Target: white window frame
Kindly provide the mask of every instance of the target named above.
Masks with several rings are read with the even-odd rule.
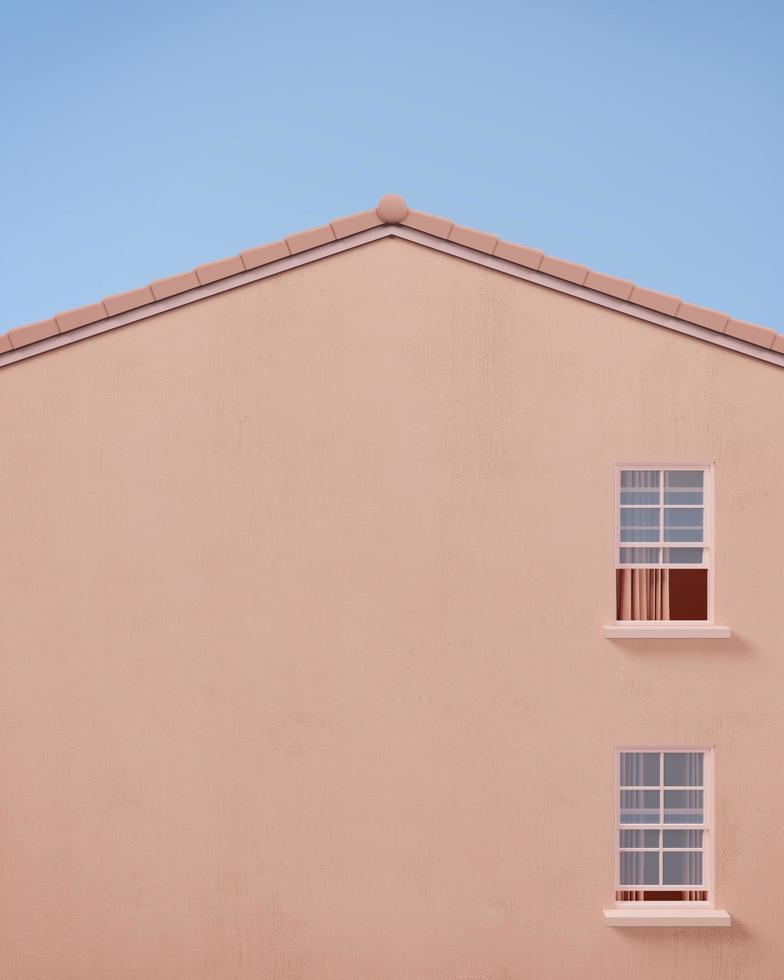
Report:
[[[615,906],[621,908],[714,908],[715,896],[715,795],[714,750],[712,746],[670,746],[662,745],[644,746],[636,744],[631,746],[623,746],[615,748],[614,763],[613,843],[614,895],[622,891],[660,891],[689,890],[689,886],[658,885],[633,886],[620,884],[620,830],[660,830],[659,848],[648,850],[680,850],[663,847],[663,830],[689,829],[703,831],[703,882],[701,886],[693,886],[694,890],[705,891],[708,897],[703,901],[630,901],[615,899]],[[655,823],[622,824],[620,820],[620,794],[622,787],[620,780],[620,754],[629,753],[679,753],[698,752],[703,753],[703,822],[700,826],[695,824]],[[663,760],[662,756],[659,786],[644,787],[653,790],[658,788],[662,794],[661,799],[663,807]],[[668,789],[677,788],[695,789],[700,787],[665,787]],[[698,850],[696,847],[681,850]],[[660,857],[660,874],[663,861]]]
[[[668,622],[687,627],[713,626],[715,622],[715,532],[714,525],[715,463],[696,462],[692,463],[653,463],[649,462],[617,463],[614,468],[613,512],[613,563],[614,572],[621,568],[707,569],[707,620],[617,620],[617,575],[613,575],[613,608],[615,612],[614,624],[619,627],[659,627]],[[659,542],[621,542],[620,535],[621,508],[620,501],[621,470],[656,470],[660,472],[678,470],[686,471],[699,470],[704,471],[703,488],[703,540],[702,544],[664,542],[662,527]],[[703,551],[703,562],[699,564],[661,562],[657,564],[620,563],[620,548],[670,547],[679,545],[701,547]],[[662,477],[660,511],[660,520],[663,521],[664,503],[664,489]]]

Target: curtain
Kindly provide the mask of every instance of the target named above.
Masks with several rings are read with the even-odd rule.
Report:
[[[625,568],[619,570],[620,580],[618,603],[618,620],[668,620],[670,616],[669,569],[651,568]]]

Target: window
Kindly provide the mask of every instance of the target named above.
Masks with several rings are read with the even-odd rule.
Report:
[[[712,819],[711,815],[712,753],[709,749],[625,749],[617,752],[616,851],[616,903],[712,903],[711,885],[712,865]]]
[[[712,467],[681,467],[663,468],[618,467],[616,483],[615,557],[616,563],[616,621],[712,621],[712,551],[710,538],[712,493]]]

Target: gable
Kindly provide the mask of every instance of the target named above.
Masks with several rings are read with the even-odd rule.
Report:
[[[402,199],[390,194],[379,202],[377,209],[356,214],[204,266],[51,318],[9,331],[0,337],[0,367],[102,333],[202,300],[387,237],[397,237],[568,295],[780,366],[784,366],[784,337],[770,329],[728,317],[723,313],[684,302],[678,299],[543,253],[527,247],[501,241],[492,235],[456,225],[449,220],[410,210]]]

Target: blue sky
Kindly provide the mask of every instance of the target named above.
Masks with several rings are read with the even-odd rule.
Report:
[[[382,193],[402,193],[411,205],[728,313],[784,330],[782,160],[784,4],[770,2],[593,2],[565,0],[473,2],[259,2],[61,3],[5,1],[0,39],[2,286],[0,330],[38,319],[373,205]]]

